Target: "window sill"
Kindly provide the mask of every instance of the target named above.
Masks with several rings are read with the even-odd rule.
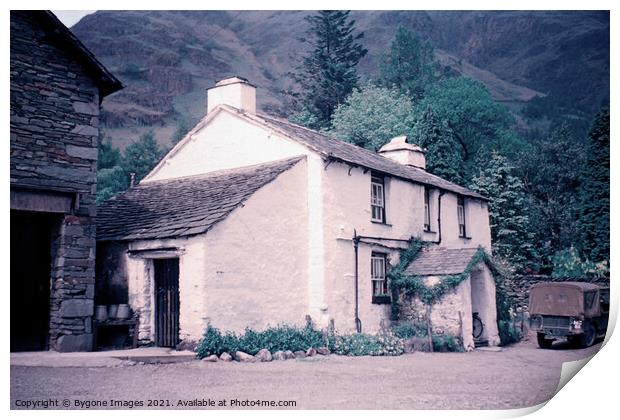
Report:
[[[390,304],[391,302],[391,296],[387,295],[385,296],[373,296],[372,299],[372,303],[375,304]]]
[[[438,232],[428,229],[430,230],[424,229],[423,232],[426,233],[432,234],[436,234]]]
[[[392,225],[384,222],[373,220],[371,220],[371,223],[381,225],[388,227],[392,227]]]
[[[460,239],[469,240],[473,239],[472,238],[468,236],[459,236]]]

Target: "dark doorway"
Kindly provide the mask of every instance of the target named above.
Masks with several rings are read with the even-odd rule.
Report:
[[[51,255],[52,232],[58,217],[44,213],[34,213],[15,211],[11,211],[10,222],[10,351],[36,351],[48,349],[50,302]]]
[[[162,347],[175,347],[178,342],[179,332],[179,258],[170,258],[168,259],[154,259],[155,307],[155,317],[156,345]]]

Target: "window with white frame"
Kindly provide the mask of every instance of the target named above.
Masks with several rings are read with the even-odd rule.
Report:
[[[371,255],[371,269],[372,291],[373,300],[377,296],[382,297],[389,296],[386,272],[386,267],[387,255],[383,253],[373,252]]]
[[[458,195],[457,202],[457,214],[458,218],[459,236],[465,238],[466,236],[466,227],[465,206],[465,202],[464,197]]]
[[[384,177],[377,175],[373,174],[371,178],[371,220],[375,222],[385,223],[385,188]]]
[[[424,187],[424,230],[428,232],[429,231],[431,231],[431,225],[430,204],[430,191],[428,187]]]

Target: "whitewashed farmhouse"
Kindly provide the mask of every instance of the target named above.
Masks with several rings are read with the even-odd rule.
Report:
[[[425,152],[402,137],[395,139],[376,153],[351,145],[279,119],[256,113],[256,88],[242,78],[223,79],[208,91],[208,114],[179,142],[140,184],[104,203],[99,210],[97,267],[100,303],[106,304],[125,299],[140,316],[139,338],[164,346],[173,346],[180,340],[199,340],[209,322],[222,330],[242,331],[245,327],[260,328],[281,323],[302,325],[308,314],[320,328],[333,323],[339,332],[354,331],[374,332],[390,322],[390,300],[386,272],[399,261],[399,253],[413,236],[433,243],[407,269],[408,274],[426,276],[431,283],[443,275],[462,273],[479,246],[491,251],[487,201],[478,194],[425,172]],[[432,327],[461,335],[466,348],[473,348],[472,312],[478,312],[484,324],[485,339],[492,345],[498,344],[494,278],[484,262],[466,280],[433,307]]]

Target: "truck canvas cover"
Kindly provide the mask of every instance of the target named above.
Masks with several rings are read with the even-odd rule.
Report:
[[[530,315],[573,316],[600,316],[599,294],[601,287],[590,283],[568,282],[550,282],[546,283],[540,283],[531,287],[529,298],[529,309]]]

